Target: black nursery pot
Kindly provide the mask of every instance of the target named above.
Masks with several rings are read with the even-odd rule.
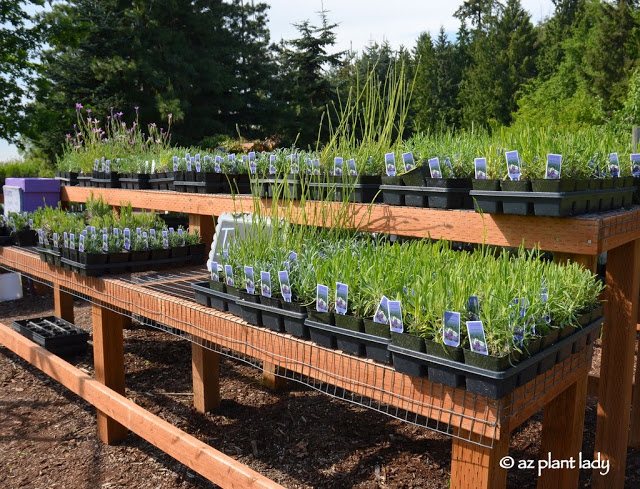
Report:
[[[261,296],[259,298],[260,303],[267,306],[275,308],[281,308],[281,302],[279,299],[272,297]]]
[[[353,331],[364,332],[364,326],[362,318],[358,318],[354,316],[348,315],[336,314],[335,317],[336,326]]]
[[[28,229],[11,233],[17,246],[22,247],[35,246],[37,241],[37,235],[36,231]]]
[[[576,190],[576,179],[564,179],[560,178],[558,179],[535,179],[531,180],[531,184],[533,192],[572,192]]]
[[[530,192],[532,188],[530,180],[521,180],[517,181],[507,180],[501,180],[501,191],[518,192]]]
[[[365,333],[384,338],[389,338],[391,337],[389,325],[388,324],[378,323],[371,319],[363,319]]]
[[[431,355],[441,358],[447,359],[459,362],[464,362],[464,355],[462,347],[454,347],[450,346],[430,340],[425,340],[426,352]]]
[[[157,260],[165,260],[170,258],[170,249],[168,248],[161,248],[159,249],[155,249],[151,250],[151,255],[150,259],[154,261]]]
[[[403,177],[397,176],[389,176],[385,175],[381,177],[381,181],[383,185],[393,185],[397,186],[399,185],[403,185],[402,178]]]
[[[282,301],[281,304],[282,309],[286,310],[287,311],[302,314],[307,312],[307,308],[301,303],[295,302],[290,302]]]
[[[501,189],[500,180],[496,179],[472,179],[472,186],[473,190],[492,191],[500,191]]]
[[[424,338],[406,333],[401,333],[391,332],[392,344],[406,349],[413,350],[419,352],[426,353],[426,348]]]
[[[235,297],[239,297],[240,289],[234,286],[226,285],[226,293],[227,293],[234,296]]]
[[[515,351],[510,354],[498,357],[489,355],[484,355],[470,350],[464,349],[464,359],[466,364],[482,368],[493,371],[503,371],[516,364],[519,359],[520,354]]]
[[[428,168],[425,166],[417,166],[417,167],[401,175],[400,179],[401,178],[405,186],[425,186],[426,178],[427,180]]]
[[[253,293],[249,293],[248,291],[244,290],[239,290],[239,298],[242,300],[253,303],[260,303],[261,301],[261,296],[257,294]]]
[[[335,317],[334,313],[330,312],[317,312],[315,305],[312,305],[307,307],[308,316],[310,320],[324,324],[331,325],[335,325]]]
[[[225,283],[221,280],[215,281],[217,280],[210,280],[209,283],[209,289],[224,293],[226,291],[226,287]]]
[[[171,257],[174,258],[186,257],[188,254],[189,248],[186,246],[177,246],[179,247],[174,247],[170,249],[171,251]]]
[[[441,188],[472,188],[471,179],[465,178],[426,178],[426,184],[428,187]]]
[[[78,262],[82,264],[89,265],[98,265],[107,263],[108,255],[104,253],[96,253],[78,252]]]

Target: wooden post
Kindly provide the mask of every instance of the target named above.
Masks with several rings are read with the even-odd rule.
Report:
[[[592,489],[622,489],[624,485],[632,390],[638,299],[640,292],[640,239],[628,243],[608,251],[606,278],[605,326],[603,332],[601,363],[598,403],[598,418],[595,442],[595,457],[599,455],[610,462],[610,472],[605,476],[600,475],[599,470],[593,470]]]
[[[285,389],[287,385],[287,380],[280,376],[276,375],[276,372],[278,372],[278,366],[272,363],[264,362],[263,365],[263,382],[265,386],[269,389],[273,391],[277,391]]]
[[[208,249],[210,248],[213,241],[213,236],[215,232],[215,221],[213,216],[207,215],[189,214],[189,228],[191,231],[198,229],[200,236],[201,242],[206,243],[207,247],[207,250],[206,254],[208,254]]]
[[[220,396],[219,379],[219,354],[203,347],[195,343],[192,343],[192,374],[193,380],[194,406],[197,411],[201,413],[205,413],[218,408],[221,400]]]
[[[468,441],[464,439],[452,438],[452,452],[450,489],[465,489],[469,488],[488,489],[500,489],[506,487],[507,470],[500,466],[500,460],[508,455],[509,441],[509,434],[503,431],[495,442],[492,448],[482,446],[473,442],[475,435]]]
[[[74,323],[74,310],[73,297],[70,293],[62,291],[59,285],[54,284],[53,288],[54,306],[54,315],[71,323]]]
[[[96,380],[120,394],[125,395],[124,353],[123,348],[123,328],[130,319],[97,304],[92,304],[93,332],[94,367]],[[112,444],[125,439],[127,435],[127,429],[122,425],[98,410],[97,414],[98,434],[100,440],[107,444]]]

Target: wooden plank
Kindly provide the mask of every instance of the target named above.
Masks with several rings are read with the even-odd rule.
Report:
[[[73,296],[69,293],[61,290],[60,285],[53,285],[54,309],[54,315],[71,323],[74,323],[74,311]]]
[[[106,308],[96,304],[92,304],[93,334],[94,366],[96,380],[120,394],[125,395],[125,384],[123,338],[124,317]],[[127,438],[127,428],[102,411],[98,410],[97,416],[98,434],[103,443],[112,444]]]
[[[263,362],[263,373],[262,377],[263,385],[269,389],[273,391],[279,391],[283,390],[287,388],[287,379],[282,377],[276,374],[282,372],[277,364],[269,362]]]
[[[217,409],[220,405],[221,400],[220,393],[219,366],[219,354],[211,350],[205,348],[196,343],[192,343],[192,371],[194,402],[194,406],[197,411],[201,413],[205,413]]]
[[[595,442],[595,457],[599,452],[603,459],[609,460],[611,468],[606,476],[600,475],[598,469],[593,472],[592,487],[595,489],[624,488],[626,460],[632,390],[637,317],[638,297],[640,293],[640,239],[611,250],[608,254],[606,277],[606,296],[605,311],[606,323],[603,331],[600,376],[607,381],[600,382],[598,401],[598,419]]]
[[[73,366],[0,323],[0,343],[54,379],[110,417],[158,448],[204,477],[225,489],[284,489],[283,487],[225,455],[147,411]]]
[[[485,489],[497,489],[506,488],[507,470],[500,467],[500,460],[508,455],[509,443],[509,434],[505,431],[495,442],[492,448],[478,445],[474,437],[470,437],[469,441],[457,438],[452,438],[452,456],[450,489],[466,489],[470,488]]]
[[[190,231],[197,229],[201,237],[201,241],[207,245],[207,255],[213,241],[213,236],[215,233],[215,221],[212,215],[189,214],[189,227]]]
[[[636,354],[636,360],[635,381],[632,387],[632,402],[631,417],[629,437],[629,446],[635,448],[640,448],[640,371],[640,348],[638,348]],[[638,309],[640,312],[640,307]]]
[[[484,215],[468,210],[445,210],[399,207],[383,205],[353,204],[347,207],[334,203],[303,202],[297,201],[274,205],[268,200],[262,200],[262,212],[269,214],[276,212],[281,216],[292,216],[293,220],[302,223],[330,226],[337,224],[353,227],[368,223],[365,227],[371,231],[417,237],[428,237],[467,242],[517,247],[524,242],[527,247],[538,246],[544,250],[596,255],[604,248],[598,242],[601,227],[609,223],[597,217],[587,216],[572,218],[560,218],[506,215]],[[250,197],[233,197],[224,195],[189,194],[165,191],[135,191],[119,189],[97,189],[78,187],[64,187],[61,191],[63,201],[85,201],[93,191],[95,196],[101,195],[108,204],[117,205],[122,201],[131,201],[133,207],[181,212],[206,216],[219,216],[222,212],[254,211],[254,200]],[[621,234],[617,239],[627,239],[626,234]],[[640,237],[640,226],[635,232]]]

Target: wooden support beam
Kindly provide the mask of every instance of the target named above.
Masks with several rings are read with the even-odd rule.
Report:
[[[472,435],[469,441],[458,438],[452,438],[452,453],[450,489],[466,489],[470,488],[485,489],[493,489],[506,488],[507,470],[500,467],[500,460],[508,455],[509,441],[509,436],[508,432],[502,432],[499,439],[495,440],[492,448],[479,445],[473,441],[478,441],[476,435]],[[484,438],[483,443],[488,442]]]
[[[608,251],[606,275],[606,291],[605,314],[606,320],[603,332],[600,377],[607,380],[599,383],[598,418],[595,442],[595,458],[599,453],[602,458],[610,461],[610,471],[606,476],[600,475],[599,470],[593,470],[592,489],[620,489],[624,488],[627,448],[631,405],[638,302],[640,291],[640,238]],[[640,416],[640,411],[636,409],[635,417]]]
[[[212,482],[225,489],[284,489],[283,487],[222,453],[147,411],[58,357],[37,345],[0,322],[0,343],[103,412],[150,443]]]
[[[273,391],[279,391],[287,388],[287,380],[281,376],[275,375],[279,371],[279,367],[275,364],[266,362],[263,362],[263,384],[269,389]]]
[[[125,395],[125,381],[123,339],[123,329],[130,320],[111,310],[94,303],[92,307],[93,332],[94,367],[96,380],[120,394]],[[126,438],[128,429],[99,409],[97,415],[98,433],[99,437],[104,443],[113,444]]]
[[[218,408],[221,400],[220,393],[219,370],[219,354],[211,350],[205,348],[195,343],[192,343],[192,374],[193,380],[194,406],[198,412],[205,413]]]
[[[74,323],[74,307],[72,294],[62,291],[59,285],[54,284],[53,288],[54,306],[54,315],[71,323]]]
[[[199,232],[201,241],[202,242],[207,244],[207,255],[213,241],[213,236],[215,232],[215,221],[212,215],[189,214],[189,229],[193,232],[196,228]]]

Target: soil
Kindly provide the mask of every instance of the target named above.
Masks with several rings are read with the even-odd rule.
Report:
[[[260,370],[230,359],[221,361],[221,386],[222,404],[219,412],[203,415],[192,408],[190,344],[186,341],[155,329],[134,324],[125,334],[126,396],[146,409],[287,488],[421,488],[448,488],[450,472],[451,442],[448,437],[327,396],[292,381],[284,392],[274,393],[262,386]],[[130,432],[126,441],[112,446],[103,445],[96,436],[95,408],[4,348],[0,347],[0,487],[6,489],[33,488],[211,488],[216,486]],[[538,460],[542,413],[538,413],[513,434],[509,454],[516,460]],[[8,325],[15,319],[53,314],[52,296],[48,295],[0,304],[0,321]],[[596,425],[596,399],[588,398],[583,448],[586,458],[592,458]],[[513,470],[508,471],[508,487],[523,489],[536,487],[536,470]],[[640,487],[640,451],[628,449],[626,487]],[[91,332],[90,307],[86,302],[76,300],[76,325]],[[93,359],[90,347],[87,354],[69,359],[76,367],[93,374]],[[580,470],[580,487],[590,487],[591,471]],[[599,364],[599,348],[597,344],[594,362],[594,372]]]

